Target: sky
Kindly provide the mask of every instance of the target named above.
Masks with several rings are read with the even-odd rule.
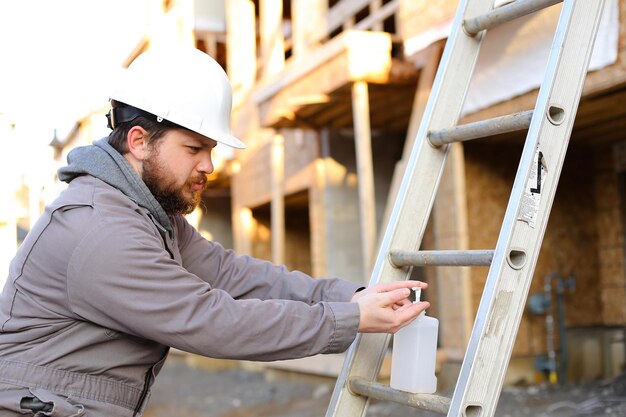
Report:
[[[0,0],[0,118],[0,122],[15,124],[14,134],[19,137],[20,142],[29,146],[47,145],[52,139],[56,128],[61,138],[69,132],[75,122],[91,110],[107,105],[110,80],[145,32],[146,12],[145,0]]]
[[[54,186],[49,186],[56,168],[50,145],[56,129],[61,140],[66,136],[77,121],[94,109],[107,105],[110,81],[116,77],[124,61],[146,32],[147,13],[145,0],[0,0],[0,225],[12,225],[11,221],[17,217],[31,219],[15,199],[16,193],[24,182],[35,192],[42,190],[44,194],[28,200],[36,203],[38,197],[49,203],[55,192]],[[16,227],[0,227],[0,271],[5,270],[16,248]],[[30,212],[38,214],[38,206],[30,207]],[[106,132],[106,119],[103,118],[103,131]],[[5,277],[0,273],[0,288]]]

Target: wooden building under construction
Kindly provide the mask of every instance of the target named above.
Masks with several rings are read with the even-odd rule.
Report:
[[[222,207],[232,221],[234,248],[239,252],[273,260],[317,276],[338,276],[366,284],[393,199],[428,97],[457,4],[456,0],[230,0],[226,2],[225,64],[234,89],[233,132],[247,144],[220,171],[213,190],[207,191],[207,207]],[[624,368],[624,331],[626,323],[626,107],[621,100],[626,100],[626,0],[608,0],[582,99],[530,293],[529,306],[519,330],[508,382],[535,381],[544,369],[543,360],[552,341],[561,362],[561,378],[577,381],[613,376]],[[526,133],[518,132],[452,146],[422,249],[486,249],[495,247]],[[556,6],[490,32],[484,43],[460,124],[533,108],[560,6]],[[437,268],[414,271],[416,276],[431,283],[427,296],[432,305],[430,314],[440,319],[441,374],[453,374],[462,360],[488,268]],[[333,372],[334,367],[321,360],[303,366],[313,372]],[[555,317],[555,331],[546,332],[546,313]]]
[[[204,198],[204,215],[191,220],[204,235],[240,252],[271,260],[319,277],[337,276],[366,284],[398,185],[425,109],[458,0],[226,0],[224,10],[216,11],[221,2],[180,0],[163,2],[154,13],[168,30],[155,25],[129,57],[127,64],[145,49],[175,35],[214,56],[227,70],[234,90],[233,132],[247,144],[246,150],[221,153]],[[528,307],[519,330],[507,382],[535,382],[546,369],[545,359],[552,345],[559,361],[559,378],[575,381],[612,377],[625,368],[626,296],[626,10],[626,0],[607,0],[602,23],[529,296]],[[520,157],[526,131],[452,145],[421,249],[493,249],[496,243]],[[559,5],[490,31],[484,42],[460,124],[533,109],[559,11]],[[487,274],[487,267],[438,268],[415,269],[413,275],[430,283],[426,296],[432,305],[429,315],[439,318],[439,381],[454,383],[466,346]],[[340,354],[271,365],[336,376],[343,360]],[[95,139],[92,120],[86,117],[62,143],[54,143],[61,156],[72,146]],[[201,14],[225,16],[225,27],[203,18]],[[547,317],[554,318],[554,329],[548,332]],[[496,6],[509,1],[495,0]]]

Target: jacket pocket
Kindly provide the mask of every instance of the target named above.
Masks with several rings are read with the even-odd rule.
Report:
[[[33,406],[31,408],[35,417],[42,417],[46,416],[53,417],[77,417],[85,415],[85,410],[83,405],[70,403],[67,398],[55,394],[43,389],[35,388],[30,388],[29,391],[34,396],[33,399],[39,401],[29,403]]]

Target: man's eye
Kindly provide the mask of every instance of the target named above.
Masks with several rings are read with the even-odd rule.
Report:
[[[193,153],[197,153],[201,151],[201,148],[200,147],[188,146],[188,149]]]

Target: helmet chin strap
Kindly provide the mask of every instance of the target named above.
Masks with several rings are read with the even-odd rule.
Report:
[[[106,115],[108,121],[107,126],[108,128],[113,129],[121,123],[127,122],[131,121],[140,116],[155,119],[160,123],[164,121],[163,117],[156,116],[153,114],[142,110],[132,106],[126,106],[120,107],[111,108]]]

